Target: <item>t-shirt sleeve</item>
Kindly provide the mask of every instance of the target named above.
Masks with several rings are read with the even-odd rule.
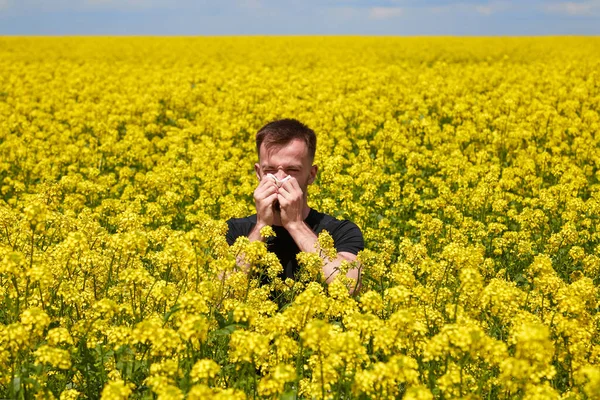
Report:
[[[336,223],[331,223],[325,228],[331,235],[334,241],[334,246],[338,252],[348,252],[356,255],[360,251],[364,249],[364,241],[362,233],[356,224],[346,220],[341,221],[336,221]]]
[[[226,240],[231,247],[238,237],[243,236],[248,236],[253,226],[253,224],[243,219],[230,219],[226,221],[228,226],[228,230],[226,234]]]

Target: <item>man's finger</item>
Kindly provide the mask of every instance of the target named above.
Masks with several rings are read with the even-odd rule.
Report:
[[[274,193],[268,196],[263,199],[262,199],[265,203],[270,204],[271,204],[276,200],[278,199],[278,193]]]
[[[265,175],[262,175],[264,176],[260,179],[258,187],[266,187],[270,185],[274,185],[276,186],[275,182],[270,178]]]
[[[291,184],[288,186],[284,186],[280,187],[278,191],[289,199],[293,199],[295,197],[301,197],[303,193],[299,185],[293,186]]]
[[[259,188],[263,191],[275,190],[275,192],[278,188],[277,185],[273,182],[269,183],[265,183],[262,187]]]
[[[255,199],[257,203],[261,203],[268,202],[268,199],[272,197],[276,198],[276,197],[278,193],[276,192],[269,192],[262,195],[255,197]]]
[[[255,196],[260,198],[264,198],[272,193],[276,193],[278,188],[277,187],[274,183],[268,184],[270,183],[265,183],[263,186],[259,185],[259,186],[255,191]]]
[[[279,193],[277,197],[278,200],[281,208],[286,208],[289,203],[288,199],[285,197],[280,193]]]
[[[294,194],[287,189],[283,187],[281,187],[278,189],[278,193],[287,199],[292,199]]]
[[[268,202],[268,200],[275,200],[279,194],[280,193],[274,192],[264,197],[264,199],[263,200]]]
[[[281,187],[286,189],[290,193],[294,191],[301,191],[300,185],[295,177],[290,177],[290,179],[285,182]]]

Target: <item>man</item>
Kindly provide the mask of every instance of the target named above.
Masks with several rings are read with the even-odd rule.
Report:
[[[324,259],[323,276],[329,284],[338,273],[338,268],[344,260],[350,262],[355,261],[357,253],[364,248],[363,236],[359,228],[350,221],[341,221],[310,208],[307,202],[307,188],[315,180],[318,167],[313,164],[316,148],[316,137],[314,131],[295,119],[283,119],[269,123],[260,129],[256,136],[256,144],[259,160],[255,165],[255,171],[259,182],[254,194],[256,213],[249,217],[228,220],[227,242],[232,245],[239,236],[246,236],[252,241],[266,241],[259,233],[263,227],[271,225],[277,236],[268,240],[268,250],[277,255],[283,267],[283,278],[294,278],[298,266],[296,255],[300,252],[316,252],[317,235],[323,230],[327,230],[332,236],[337,253],[337,258],[333,260]],[[360,283],[360,272],[358,268],[353,268],[346,274]]]

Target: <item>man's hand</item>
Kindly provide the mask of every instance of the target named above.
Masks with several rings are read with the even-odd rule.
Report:
[[[297,181],[294,177],[292,177],[280,186],[278,190],[277,197],[280,207],[281,224],[289,231],[294,228],[303,223],[304,203],[304,195]]]
[[[273,224],[274,215],[273,204],[278,198],[278,188],[273,179],[263,176],[258,186],[254,192],[254,197],[257,214],[257,222],[256,227],[259,229],[265,226]]]

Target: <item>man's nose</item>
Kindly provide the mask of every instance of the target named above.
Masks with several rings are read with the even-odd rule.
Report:
[[[279,168],[275,174],[276,178],[279,180],[280,180],[286,177],[287,175],[283,170],[282,168]]]

